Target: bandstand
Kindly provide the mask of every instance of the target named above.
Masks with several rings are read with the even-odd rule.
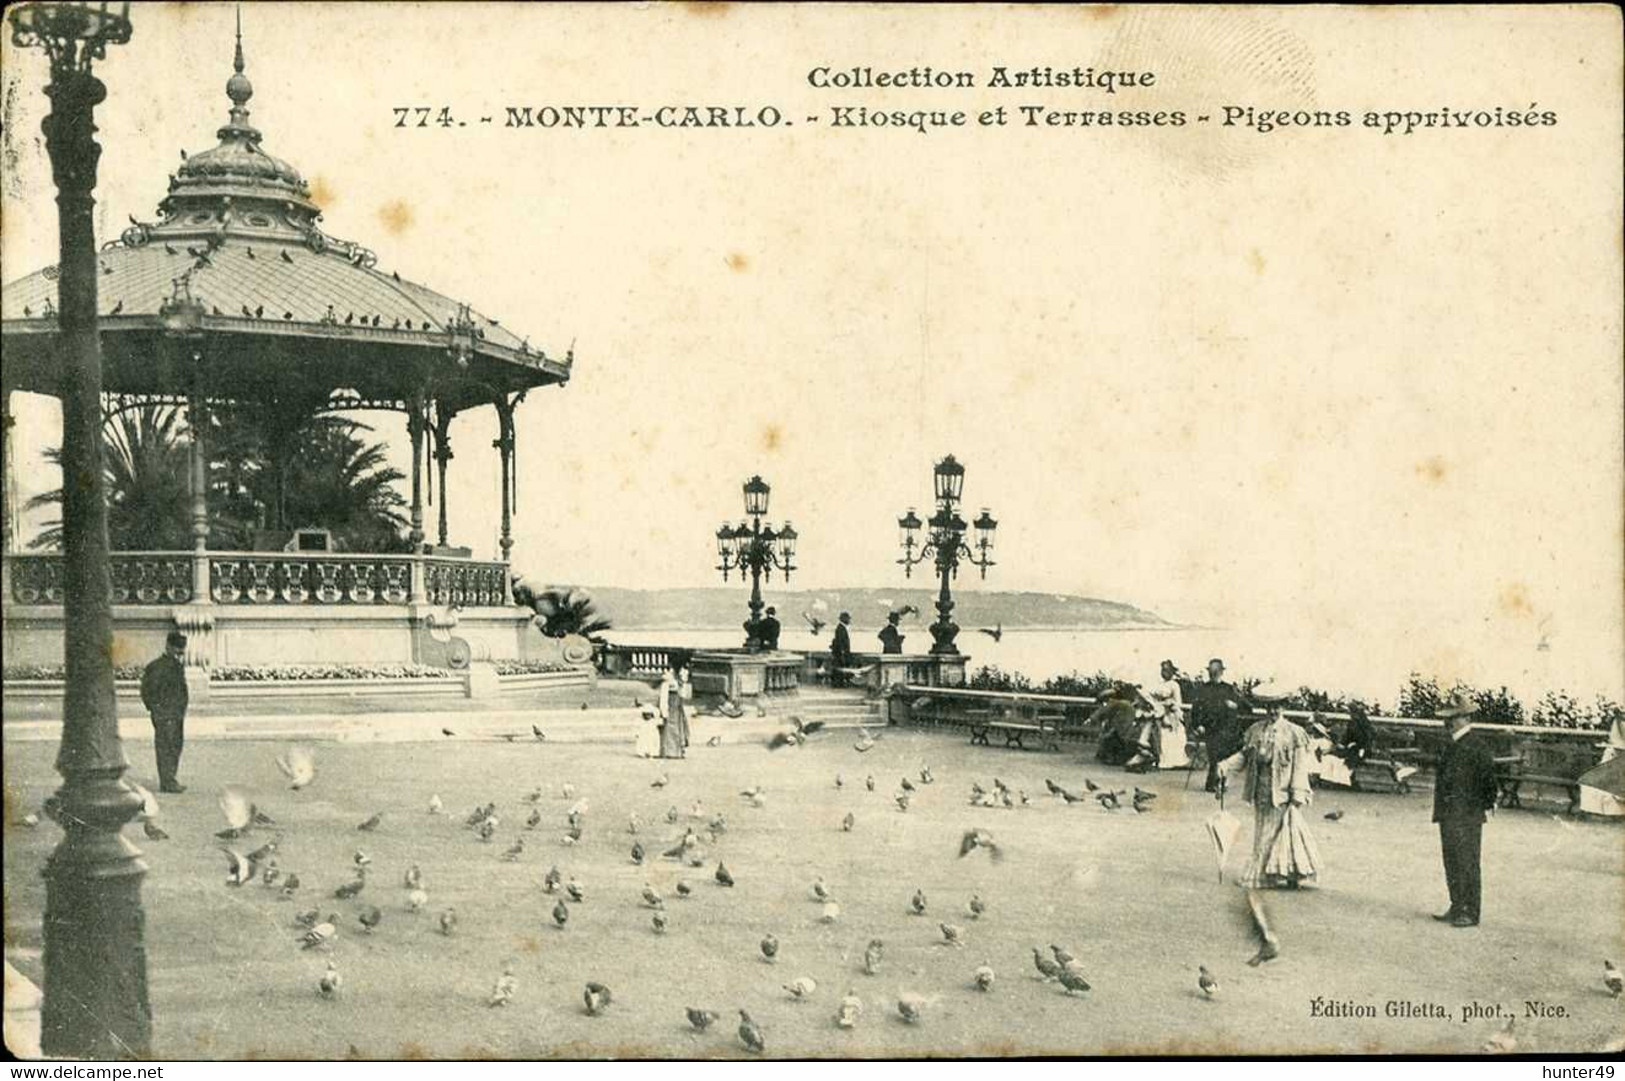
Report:
[[[230,406],[295,418],[336,411],[389,410],[404,413],[412,447],[409,549],[398,554],[330,550],[319,521],[251,552],[211,548],[205,424],[190,424],[191,549],[179,551],[119,551],[112,556],[116,664],[141,662],[159,653],[165,633],[178,627],[189,635],[188,673],[205,692],[210,666],[323,663],[413,663],[458,668],[483,660],[548,660],[556,652],[512,599],[509,571],[515,498],[516,409],[531,390],[568,382],[573,356],[555,357],[471,306],[380,268],[372,251],[322,231],[320,210],[298,170],[266,152],[247,108],[252,93],[239,38],[227,91],[231,110],[213,149],[183,157],[153,223],[136,221],[98,254],[106,415],[150,405],[182,407],[190,419]],[[57,394],[56,271],[53,266],[3,286],[3,313],[6,518],[2,567],[6,665],[59,664],[63,656],[62,561],[57,554],[19,552],[12,522],[12,393]],[[447,536],[451,421],[462,412],[488,407],[496,411],[501,468],[500,559],[475,560]],[[431,484],[439,493],[433,544],[424,526],[425,493]]]

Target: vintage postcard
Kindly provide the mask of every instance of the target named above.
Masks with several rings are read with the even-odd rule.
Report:
[[[187,1060],[795,1059],[1582,1054],[1621,1049],[1625,782],[1625,380],[1622,376],[1622,51],[1619,7],[360,3],[27,4],[5,9],[3,106],[5,1045],[20,1058]]]

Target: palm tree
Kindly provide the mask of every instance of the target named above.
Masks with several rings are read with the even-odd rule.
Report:
[[[602,632],[612,629],[612,621],[597,612],[594,600],[586,590],[570,587],[546,587],[535,590],[516,579],[512,587],[515,603],[533,610],[541,621],[541,632],[548,637],[562,637],[568,634],[580,635],[594,641],[601,641]]]
[[[107,487],[109,541],[113,550],[184,550],[191,546],[190,524],[189,449],[181,412],[174,407],[148,405],[116,414],[105,422],[103,461]],[[48,522],[29,544],[32,549],[61,549],[63,528],[59,517]],[[30,498],[26,508],[31,511],[55,507],[59,514],[64,492],[61,487]],[[61,448],[47,447],[44,458],[61,468]]]
[[[343,547],[355,551],[402,551],[405,546],[405,501],[394,486],[404,475],[386,463],[386,445],[364,440],[370,426],[332,415],[309,416],[297,425],[287,423],[287,411],[224,407],[212,410],[204,440],[210,451],[209,513],[213,547],[253,549],[255,530],[265,526],[268,515],[276,527],[316,525],[330,529]],[[190,450],[182,411],[170,406],[145,406],[110,417],[104,428],[104,457],[109,495],[109,540],[113,550],[185,550],[191,547],[191,497],[188,482]],[[54,520],[29,543],[32,548],[61,548],[61,520]],[[28,510],[61,506],[61,488],[30,499]],[[46,459],[60,465],[60,448],[46,450]]]

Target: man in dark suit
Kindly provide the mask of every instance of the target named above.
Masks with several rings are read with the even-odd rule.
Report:
[[[776,608],[771,606],[766,609],[765,616],[758,625],[756,633],[764,650],[774,651],[778,649],[781,630],[781,624],[776,615]]]
[[[846,678],[841,669],[850,667],[852,662],[851,642],[848,628],[851,620],[850,613],[843,611],[839,615],[837,624],[833,632],[830,650],[830,674],[829,681],[831,686],[845,686]]]
[[[1245,727],[1240,714],[1242,697],[1234,686],[1224,679],[1225,665],[1221,659],[1215,657],[1207,664],[1208,680],[1194,684],[1192,688],[1191,717],[1194,738],[1205,740],[1208,762],[1206,790],[1213,793],[1218,790],[1217,764],[1240,750]]]
[[[1470,735],[1472,716],[1478,707],[1458,694],[1435,713],[1438,718],[1446,721],[1450,736],[1438,763],[1434,792],[1433,820],[1439,827],[1443,862],[1450,903],[1448,910],[1433,917],[1459,928],[1478,926],[1481,909],[1481,838],[1487,812],[1493,812],[1497,793],[1493,757],[1482,741]]]
[[[882,654],[902,654],[905,635],[900,630],[901,612],[889,612],[888,617],[888,623],[878,632],[878,637],[882,645]]]
[[[179,763],[184,743],[184,722],[189,700],[184,668],[184,659],[187,637],[177,631],[167,635],[165,652],[145,668],[141,681],[141,699],[150,716],[154,730],[155,752],[161,793],[180,793],[186,790],[177,780]]]

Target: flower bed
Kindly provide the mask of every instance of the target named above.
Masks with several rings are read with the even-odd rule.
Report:
[[[15,681],[53,681],[60,682],[65,679],[65,665],[24,665],[22,666],[6,666],[3,671],[3,679],[8,682]],[[144,665],[118,665],[114,672],[114,680],[138,680],[142,677]]]
[[[340,664],[336,665],[244,665],[215,667],[210,670],[211,682],[268,682],[272,681],[341,680],[353,681],[445,678],[453,674],[449,669],[417,664]]]
[[[499,676],[506,676],[570,672],[575,670],[572,666],[553,662],[505,660],[499,660],[493,663]]]

